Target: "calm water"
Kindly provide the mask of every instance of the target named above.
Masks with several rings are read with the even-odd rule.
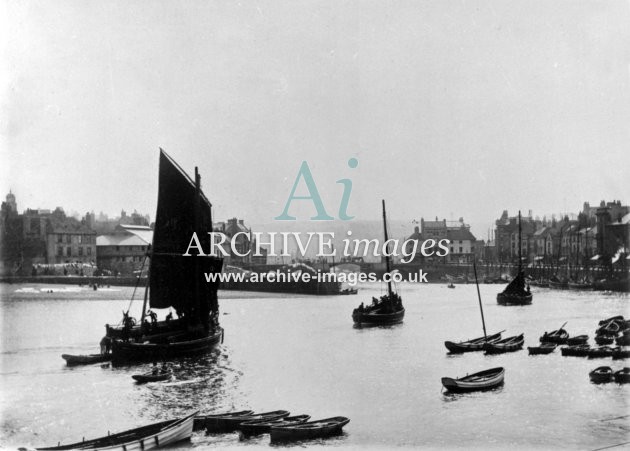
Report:
[[[94,437],[199,410],[211,412],[248,408],[255,410],[287,409],[296,414],[309,413],[314,418],[341,415],[351,418],[342,437],[309,443],[309,447],[375,448],[406,447],[449,448],[559,448],[590,449],[630,442],[629,387],[612,383],[598,386],[589,383],[588,372],[599,365],[624,366],[623,361],[561,357],[559,350],[549,356],[528,356],[526,350],[492,357],[477,353],[449,357],[442,342],[476,337],[482,333],[475,285],[459,285],[454,290],[442,285],[403,285],[400,290],[407,309],[405,324],[389,328],[353,329],[350,315],[354,306],[380,294],[381,284],[362,285],[358,296],[317,297],[220,291],[222,323],[226,331],[225,344],[207,357],[177,361],[174,381],[136,386],[130,376],[148,369],[148,365],[118,368],[96,365],[68,368],[59,354],[96,353],[106,323],[116,323],[129,304],[132,288],[115,288],[92,291],[75,287],[28,285],[2,285],[1,416],[0,444],[6,447],[50,445]],[[526,345],[534,345],[543,331],[556,329],[566,321],[570,334],[588,333],[592,337],[599,319],[619,314],[629,316],[628,295],[537,289],[532,306],[506,307],[496,305],[495,296],[502,286],[482,285],[481,290],[489,333],[505,329],[504,336],[525,332]],[[505,385],[496,391],[463,395],[446,395],[441,391],[441,376],[459,376],[497,366],[506,367]],[[236,434],[211,436],[195,433],[189,447],[269,447],[268,435],[243,443]],[[131,308],[137,317],[143,303],[138,299]]]

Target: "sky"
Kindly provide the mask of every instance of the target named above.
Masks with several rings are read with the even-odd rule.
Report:
[[[464,219],[481,238],[505,208],[512,214],[533,210],[534,215],[578,211],[585,200],[597,205],[602,199],[629,202],[630,132],[630,5],[629,1],[373,1],[189,1],[134,0],[99,2],[90,0],[3,1],[0,125],[0,195],[15,193],[19,209],[63,207],[67,211],[119,214],[121,209],[155,215],[159,148],[163,148],[190,174],[199,166],[203,189],[214,205],[215,219],[242,218],[248,223],[271,224],[281,214],[303,161],[307,162],[326,212],[338,220],[344,178],[353,182],[346,212],[357,220],[379,219],[382,199],[386,199],[389,217],[403,221],[438,218]],[[311,201],[293,201],[290,214],[306,221],[315,214]],[[351,157],[359,160],[356,169],[347,166]],[[307,194],[302,180],[296,194]]]

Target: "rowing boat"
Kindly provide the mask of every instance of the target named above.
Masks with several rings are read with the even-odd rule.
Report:
[[[455,392],[464,392],[490,390],[503,384],[505,371],[501,366],[469,375],[459,379],[444,377],[441,380],[443,385],[448,391]]]
[[[449,341],[444,342],[445,347],[452,353],[462,353],[483,350],[486,343],[493,343],[501,339],[501,332],[487,337],[481,337],[470,340],[457,343]]]
[[[111,360],[112,356],[109,354],[98,354],[78,355],[62,354],[61,357],[65,360],[67,365],[70,366],[90,364],[104,362]]]
[[[135,375],[131,377],[139,383],[143,383],[154,382],[162,381],[170,379],[172,375],[171,371],[167,371],[163,372],[155,373],[151,371],[143,374]]]
[[[493,343],[486,344],[485,350],[485,354],[497,354],[516,351],[522,349],[524,342],[524,334],[519,334],[521,335],[509,337]]]
[[[37,448],[39,450],[70,450],[77,449],[100,450],[112,451],[116,450],[129,451],[137,449],[142,450],[147,450],[167,446],[190,438],[192,434],[193,422],[196,412],[188,416],[180,419],[165,421],[90,440],[78,442],[72,444],[49,447]]]
[[[270,431],[271,441],[273,442],[294,441],[318,438],[322,438],[340,434],[343,427],[350,421],[347,417],[338,416],[310,422],[303,423],[298,425],[290,426],[272,427]]]
[[[193,431],[202,430],[207,428],[206,422],[212,418],[223,417],[240,417],[247,416],[253,414],[253,410],[241,410],[243,411],[227,412],[215,414],[211,414],[197,415],[194,420],[193,427]]]
[[[617,371],[613,374],[614,381],[618,383],[620,384],[629,383],[630,383],[630,368],[626,367],[622,369]]]
[[[607,366],[602,366],[590,371],[589,375],[591,382],[598,384],[601,383],[606,383],[611,381],[613,374],[613,372],[611,368]]]
[[[271,421],[260,420],[243,422],[240,426],[240,430],[244,438],[270,432],[272,427],[291,426],[301,424],[306,422],[310,419],[310,415],[297,415],[295,416],[290,416]]]
[[[240,416],[219,416],[206,419],[206,431],[209,433],[217,433],[232,432],[238,430],[241,424],[245,422],[258,420],[263,421],[271,421],[286,417],[290,415],[290,412],[283,410],[278,410],[261,413],[256,413]]]
[[[534,355],[549,354],[553,352],[556,348],[558,344],[552,343],[543,343],[539,346],[529,347],[528,348],[529,355]]]

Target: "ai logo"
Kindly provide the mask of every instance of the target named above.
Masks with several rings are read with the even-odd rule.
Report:
[[[303,161],[300,168],[282,214],[274,218],[276,220],[296,220],[296,217],[288,215],[289,209],[293,200],[308,200],[312,201],[318,215],[309,218],[312,220],[334,220],[335,218],[329,215],[326,211],[309,167],[307,161]],[[349,201],[352,189],[352,181],[349,179],[342,179],[335,182],[343,185],[343,192],[339,207],[339,219],[345,221],[353,219],[355,216],[348,216],[347,211]],[[309,194],[308,196],[296,196],[295,193],[301,178],[303,179]],[[348,166],[353,169],[358,166],[358,161],[355,157],[348,160]]]

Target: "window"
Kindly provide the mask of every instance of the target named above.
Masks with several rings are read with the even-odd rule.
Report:
[[[67,244],[71,244],[71,236],[72,235],[68,234],[66,236],[66,242]],[[70,255],[70,254],[71,253],[67,254]]]
[[[72,252],[72,250],[71,246],[67,246],[67,256],[71,256]]]
[[[58,237],[58,243],[63,243],[63,234],[59,234]]]
[[[57,251],[57,256],[63,256],[63,248],[62,246],[58,246]]]
[[[83,256],[83,247],[81,246],[79,246],[78,250],[78,254],[79,256]]]
[[[120,251],[120,246],[116,246],[116,251]]]
[[[459,248],[459,253],[463,253],[463,249],[461,245]]]
[[[89,245],[87,248],[87,255],[89,256],[91,255],[91,251],[92,249]]]
[[[83,237],[84,236],[80,235],[78,237],[78,243],[81,244],[82,244]]]

